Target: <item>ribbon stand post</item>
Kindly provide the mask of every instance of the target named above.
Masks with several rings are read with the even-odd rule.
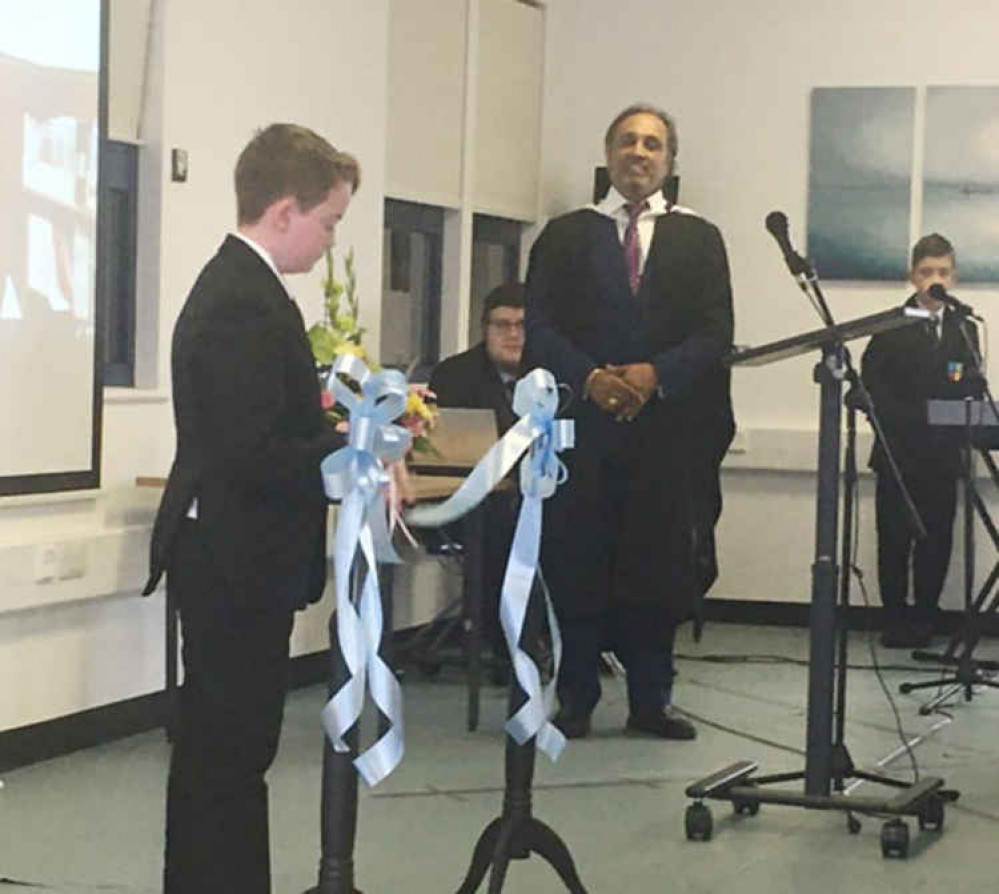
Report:
[[[339,357],[329,376],[327,387],[350,414],[348,445],[325,458],[321,468],[328,497],[340,504],[334,549],[336,608],[329,622],[331,671],[330,698],[321,715],[325,732],[322,778],[321,833],[322,850],[318,882],[307,894],[355,894],[353,854],[357,828],[358,774],[372,787],[396,768],[403,755],[403,729],[400,686],[382,656],[388,634],[383,618],[392,616],[384,604],[378,581],[378,562],[399,562],[390,544],[384,497],[391,481],[384,464],[403,459],[410,440],[404,428],[390,424],[404,412],[407,392],[405,377],[393,370],[372,374],[358,357]],[[377,741],[359,756],[359,726],[367,689],[379,714]],[[342,373],[361,386],[358,394],[339,378]]]
[[[572,894],[586,894],[567,846],[551,828],[532,815],[532,783],[538,746],[555,761],[566,743],[563,735],[549,720],[555,697],[554,687],[561,655],[561,639],[547,592],[537,585],[543,500],[552,494],[567,475],[557,452],[573,447],[573,422],[554,419],[558,406],[558,388],[551,373],[537,368],[517,383],[512,406],[521,419],[484,457],[452,498],[437,507],[418,507],[407,515],[410,525],[436,526],[450,522],[472,510],[496,486],[524,453],[530,451],[521,464],[521,509],[503,583],[500,605],[501,622],[513,664],[509,693],[509,714],[505,755],[505,786],[502,814],[488,824],[475,845],[471,863],[458,894],[474,894],[491,866],[488,894],[501,893],[510,861],[537,854],[552,866]],[[543,686],[540,670],[522,640],[539,635],[542,623],[526,624],[534,600],[530,619],[540,621],[541,606],[538,600],[543,600],[549,628],[554,666],[549,684]]]
[[[536,737],[532,737],[522,744],[518,744],[511,733],[506,739],[505,754],[505,782],[502,814],[488,824],[476,843],[470,865],[458,894],[474,894],[491,867],[488,894],[498,894],[502,891],[510,860],[528,859],[533,852],[552,866],[571,894],[586,894],[568,847],[552,828],[534,816],[532,810],[532,787],[536,754]],[[512,714],[524,698],[516,682],[511,676],[508,706]]]

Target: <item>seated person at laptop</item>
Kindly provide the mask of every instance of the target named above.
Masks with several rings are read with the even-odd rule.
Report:
[[[519,375],[519,367],[525,339],[524,324],[524,291],[521,283],[508,283],[495,288],[486,298],[482,318],[483,340],[470,349],[444,360],[432,371],[429,388],[436,394],[438,406],[492,409],[496,416],[498,434],[502,435],[517,421],[512,406],[513,389]],[[497,660],[497,681],[501,683],[508,665],[507,652],[498,618],[498,600],[516,519],[517,495],[512,490],[491,494],[486,509],[485,542],[484,546],[486,591],[489,595],[484,614],[484,631]]]
[[[483,340],[470,349],[442,361],[431,373],[430,388],[436,395],[439,406],[490,409],[495,411],[498,431],[501,435],[517,421],[512,409],[512,391],[519,374],[519,368],[525,339],[523,286],[519,283],[508,283],[495,288],[486,298],[482,318]]]

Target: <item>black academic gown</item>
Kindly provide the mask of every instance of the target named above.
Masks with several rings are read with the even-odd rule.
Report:
[[[543,554],[546,577],[562,618],[600,616],[613,602],[660,609],[665,623],[673,624],[690,616],[714,574],[712,527],[720,509],[717,468],[734,433],[728,376],[720,361],[732,344],[733,318],[728,264],[721,236],[715,227],[698,216],[675,212],[658,217],[638,295],[631,294],[623,251],[614,220],[587,208],[550,221],[532,249],[526,288],[527,342],[524,367],[548,367],[573,395],[565,413],[576,422],[576,447],[562,454],[570,477],[546,503]],[[582,396],[585,379],[595,365],[653,362],[663,394],[652,398],[632,423],[619,423]]]

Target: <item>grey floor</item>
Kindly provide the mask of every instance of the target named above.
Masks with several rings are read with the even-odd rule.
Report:
[[[730,806],[714,801],[715,835],[711,842],[688,842],[684,836],[685,786],[737,759],[755,759],[766,773],[800,768],[805,726],[807,631],[714,624],[699,645],[681,637],[676,702],[698,718],[699,739],[689,744],[623,738],[624,690],[621,680],[607,679],[592,738],[570,744],[557,766],[538,756],[534,812],[563,836],[590,894],[634,892],[930,892],[994,892],[999,890],[999,865],[993,857],[999,824],[999,689],[950,703],[945,713],[921,718],[915,695],[896,696],[902,727],[910,737],[944,724],[915,750],[920,773],[943,776],[962,798],[948,809],[943,833],[921,833],[912,821],[913,843],[908,860],[886,860],[880,855],[880,819],[865,818],[859,835],[848,835],[843,814],[765,805],[757,817],[733,816]],[[356,882],[366,893],[444,894],[458,889],[479,832],[497,814],[501,801],[505,693],[491,688],[484,693],[481,729],[472,735],[464,731],[464,690],[457,676],[427,683],[411,672],[406,684],[407,755],[401,768],[377,789],[361,792]],[[9,773],[0,792],[0,876],[58,892],[157,892],[168,745],[158,731]],[[274,894],[297,894],[314,882],[318,845],[319,715],[325,692],[317,687],[294,692],[289,699],[281,751],[270,776]],[[851,651],[847,740],[856,763],[869,767],[900,744],[894,715],[871,665],[867,634],[858,634]],[[535,858],[512,865],[504,891],[538,894],[565,890],[546,864]],[[914,666],[904,651],[878,651],[886,684],[894,695],[899,681],[931,678],[928,668]],[[912,778],[910,759],[905,754],[890,767],[901,778]],[[980,656],[998,658],[999,644],[989,642]],[[856,794],[875,794],[876,787],[863,786]]]

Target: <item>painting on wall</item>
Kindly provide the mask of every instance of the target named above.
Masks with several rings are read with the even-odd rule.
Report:
[[[808,203],[808,256],[820,278],[830,280],[905,280],[907,273],[907,253],[912,185],[913,132],[916,90],[912,87],[813,88],[811,101],[810,152]]]
[[[999,282],[999,87],[932,87],[927,89],[923,195],[922,232],[940,232],[955,245],[959,276],[963,282]]]

